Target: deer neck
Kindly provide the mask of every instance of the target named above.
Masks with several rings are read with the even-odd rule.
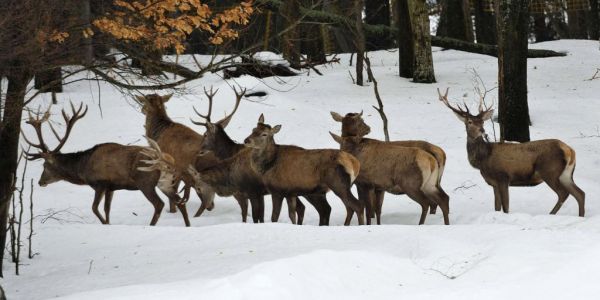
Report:
[[[146,135],[151,138],[155,140],[159,137],[163,130],[164,130],[168,127],[173,123],[171,119],[166,115],[166,112],[155,112],[149,113],[146,117],[146,121],[145,125]]]
[[[467,145],[468,159],[470,164],[475,168],[480,169],[485,162],[491,154],[491,144],[484,140],[483,136],[475,138],[467,138]]]
[[[82,175],[86,174],[88,161],[93,149],[89,149],[91,150],[85,151],[72,153],[60,154],[55,154],[54,158],[56,162],[57,169],[60,174],[61,178],[66,181],[75,184],[85,184],[85,180]]]
[[[230,138],[226,133],[221,138],[215,154],[219,159],[223,160],[234,156],[246,147],[242,144],[237,143]]]
[[[233,159],[227,159],[215,165],[199,171],[199,172],[195,177],[195,181],[198,181],[204,185],[208,185],[214,188],[219,194],[223,196],[227,196],[232,193],[229,189],[231,185],[232,165]]]
[[[258,173],[263,174],[272,167],[277,157],[277,145],[273,142],[268,144],[265,148],[259,149],[253,149],[252,154],[252,167],[255,168]]]

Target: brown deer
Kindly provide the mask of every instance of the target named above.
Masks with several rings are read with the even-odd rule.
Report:
[[[247,214],[247,199],[251,200],[253,209],[257,205],[264,202],[263,198],[268,192],[262,181],[261,177],[251,166],[251,150],[243,145],[233,141],[225,131],[223,124],[224,120],[229,121],[230,117],[238,107],[241,96],[235,91],[237,96],[234,110],[229,117],[215,123],[211,122],[210,115],[203,115],[197,112],[200,117],[206,120],[205,122],[199,122],[191,121],[196,124],[206,127],[202,148],[202,152],[210,151],[215,154],[218,159],[225,160],[239,155],[230,162],[237,165],[230,168],[235,171],[229,183],[238,188],[238,192],[234,196],[242,208],[242,214],[244,222]],[[320,218],[319,225],[328,225],[331,209],[324,195],[303,195],[318,211]],[[274,199],[271,221],[277,223],[282,205],[281,199]],[[297,223],[302,225],[305,208],[300,201],[296,202]],[[202,172],[200,168],[196,168],[196,171]],[[288,199],[288,204],[294,200]],[[209,97],[209,101],[212,101],[212,97]],[[262,212],[253,212],[253,214]],[[259,205],[256,209],[260,209]],[[199,178],[196,180],[203,180]]]
[[[187,167],[196,161],[199,153],[201,144],[203,140],[203,136],[186,126],[172,121],[166,113],[165,104],[171,97],[171,95],[162,96],[155,94],[142,96],[136,96],[137,101],[142,104],[142,111],[146,117],[145,126],[146,136],[156,142],[164,152],[175,158],[175,167],[180,177],[177,181],[184,181],[185,187],[184,202],[188,200],[190,187],[194,186],[193,179],[188,176]],[[201,206],[195,216],[200,216],[205,209],[212,210],[214,206],[214,192],[210,187],[206,186],[195,189],[201,200]],[[175,204],[170,200],[170,212],[175,212]]]
[[[264,118],[261,114],[256,127],[245,140],[245,146],[252,148],[251,159],[252,168],[262,176],[263,181],[273,198],[280,199],[286,196],[291,196],[317,194],[324,194],[330,189],[339,197],[349,210],[356,212],[358,216],[359,225],[364,225],[364,205],[353,196],[350,190],[353,180],[359,175],[360,163],[354,156],[343,151],[331,149],[304,149],[293,146],[279,145],[275,143],[273,136],[281,129],[281,124],[273,127],[264,123]],[[350,220],[346,220],[345,225],[349,225]]]
[[[355,181],[361,202],[367,207],[367,213],[370,213],[370,197],[373,190],[380,193],[384,191],[394,194],[406,194],[413,200],[421,205],[422,209],[419,224],[424,224],[430,204],[435,203],[439,204],[442,210],[445,224],[449,226],[449,208],[448,197],[438,185],[440,168],[437,159],[427,152],[415,147],[405,147],[364,138],[360,136],[349,136],[343,137],[330,133],[334,140],[340,144],[341,150],[352,154],[360,161],[361,171]],[[353,213],[348,210],[347,220],[351,219]],[[380,207],[377,220],[380,225]],[[370,224],[370,218],[367,218],[367,224]]]
[[[390,144],[407,147],[415,147],[425,151],[435,157],[438,163],[439,172],[438,175],[437,185],[441,190],[441,185],[440,185],[446,161],[446,155],[443,149],[426,141],[414,140],[395,141],[385,142],[366,138],[362,140],[371,143],[375,143],[377,142]],[[359,137],[363,137],[369,134],[371,130],[370,126],[367,125],[362,117],[363,112],[357,113],[348,113],[344,116],[332,111],[331,115],[335,121],[342,123],[342,137],[350,137],[354,136]],[[377,216],[377,223],[380,224],[381,212],[384,194],[384,192],[379,190],[375,190],[374,212]],[[430,213],[435,214],[437,206],[435,203],[430,203]]]
[[[44,159],[44,169],[38,184],[43,187],[55,182],[62,180],[79,185],[87,185],[93,188],[95,193],[92,209],[94,213],[103,224],[110,224],[110,209],[114,191],[119,190],[140,190],[156,209],[149,225],[155,225],[158,220],[164,205],[155,190],[156,186],[175,203],[181,203],[177,192],[177,186],[172,175],[174,171],[163,172],[150,166],[145,155],[146,147],[136,146],[129,146],[113,143],[106,143],[97,145],[87,150],[73,153],[60,153],[75,123],[87,114],[87,106],[84,111],[82,105],[77,109],[71,104],[72,114],[70,118],[63,109],[62,113],[66,126],[65,134],[61,137],[49,122],[50,128],[60,143],[52,150],[48,147],[42,135],[42,124],[49,120],[49,111],[40,118],[34,118],[30,113],[28,123],[34,128],[38,139],[38,143],[30,142],[23,133],[26,142],[34,148],[38,149],[39,153],[26,153],[28,160]],[[186,226],[190,226],[185,206],[180,207]],[[98,207],[104,195],[104,217],[100,214]],[[173,161],[172,156],[164,155],[161,159]],[[152,173],[138,171],[137,168],[144,168]]]
[[[448,88],[443,96],[438,88],[439,100],[443,103],[465,124],[467,135],[467,150],[469,162],[474,168],[478,169],[486,182],[493,187],[495,199],[495,210],[509,213],[509,186],[535,186],[545,181],[558,196],[558,201],[549,214],[556,214],[570,194],[574,196],[578,203],[580,218],[585,215],[585,193],[573,182],[573,175],[576,163],[576,155],[574,150],[562,141],[555,139],[541,140],[522,143],[496,143],[487,141],[487,137],[484,130],[484,122],[492,118],[494,109],[484,106],[482,95],[480,99],[478,115],[472,115],[466,104],[464,110],[458,106],[452,106],[448,100]]]

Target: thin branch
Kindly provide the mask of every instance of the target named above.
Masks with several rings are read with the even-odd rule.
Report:
[[[388,120],[384,110],[384,105],[378,90],[378,83],[375,78],[372,71],[370,60],[365,53],[364,61],[365,60],[367,71],[369,81],[373,83],[374,92],[378,103],[378,107],[373,105],[373,107],[379,114],[382,120],[383,124],[383,129],[386,143],[390,141],[388,127]]]

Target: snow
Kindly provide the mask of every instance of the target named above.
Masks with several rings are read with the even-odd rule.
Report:
[[[5,279],[0,281],[10,299],[209,299],[365,299],[431,298],[464,299],[596,298],[600,288],[595,281],[600,275],[600,205],[597,200],[600,193],[599,80],[588,81],[600,64],[597,42],[568,40],[536,44],[531,47],[567,51],[569,56],[528,60],[529,101],[533,124],[531,134],[534,139],[559,138],[578,151],[574,181],[587,193],[586,218],[578,218],[576,201],[570,197],[556,216],[547,215],[556,202],[556,196],[545,184],[530,188],[511,188],[510,214],[493,212],[493,191],[467,162],[465,127],[438,101],[435,89],[449,87],[452,101],[474,101],[472,68],[476,70],[489,89],[497,84],[497,61],[492,57],[435,48],[433,57],[438,84],[416,84],[397,76],[397,51],[382,51],[369,53],[390,123],[392,139],[424,139],[442,147],[449,157],[441,184],[450,196],[450,226],[444,226],[441,214],[429,215],[424,226],[417,226],[420,207],[405,196],[386,195],[381,226],[342,226],[345,212],[340,200],[328,193],[328,199],[333,208],[330,227],[318,227],[318,216],[308,202],[304,226],[291,225],[283,212],[279,223],[242,224],[238,205],[233,199],[217,198],[215,210],[192,220],[192,228],[184,228],[180,215],[164,211],[156,227],[148,227],[153,208],[140,192],[117,191],[114,198],[110,226],[101,225],[91,211],[92,189],[62,182],[35,189],[34,251],[40,253],[31,260],[25,259],[19,277],[12,273],[13,264],[5,260]],[[205,110],[203,86],[219,88],[213,113],[217,119],[234,105],[234,94],[229,85],[240,85],[254,91],[266,91],[269,95],[257,100],[243,102],[226,131],[239,142],[248,135],[262,112],[267,123],[284,125],[275,141],[297,145],[309,148],[337,148],[327,131],[340,132],[340,125],[329,116],[331,110],[341,113],[364,110],[374,138],[383,138],[380,119],[370,105],[376,104],[371,86],[359,87],[351,84],[347,55],[340,55],[340,63],[320,68],[324,77],[311,72],[298,77],[261,80],[249,77],[226,81],[212,74],[186,85],[186,93],[177,93],[166,107],[173,119],[202,131],[190,122],[192,105]],[[96,83],[80,82],[67,86],[58,101],[88,102],[89,114],[77,124],[62,152],[83,150],[103,141],[143,145],[143,116],[133,101],[108,85],[100,84],[100,95]],[[30,163],[27,176],[37,181],[42,169],[41,162]],[[50,100],[46,95],[32,105],[46,107]],[[192,213],[200,206],[197,197],[187,205]],[[60,120],[60,106],[52,108],[55,120]],[[260,55],[276,61],[276,57],[266,52]],[[266,216],[272,209],[267,196]],[[489,122],[487,133],[494,136]],[[495,90],[488,98],[495,101]],[[53,212],[55,218],[43,218]]]

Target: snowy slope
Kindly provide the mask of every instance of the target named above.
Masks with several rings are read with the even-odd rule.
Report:
[[[14,276],[7,260],[6,278],[0,281],[10,299],[44,299],[63,296],[67,299],[238,299],[372,298],[380,299],[444,297],[448,299],[559,298],[566,296],[592,299],[600,290],[595,280],[600,276],[600,183],[600,96],[600,80],[588,81],[600,64],[597,41],[556,41],[531,46],[570,52],[567,57],[529,60],[529,102],[533,122],[532,139],[559,138],[577,150],[576,183],[587,193],[586,218],[578,218],[576,200],[569,198],[557,216],[548,215],[557,197],[545,184],[532,188],[511,188],[511,214],[493,212],[493,191],[467,162],[465,128],[437,99],[436,88],[450,87],[450,97],[455,101],[474,101],[471,70],[475,68],[489,88],[496,85],[497,63],[495,58],[462,52],[434,50],[437,85],[414,84],[397,76],[397,51],[370,53],[389,120],[392,139],[424,139],[443,147],[449,157],[442,185],[451,197],[451,226],[443,226],[442,214],[428,216],[425,226],[415,226],[421,209],[405,196],[386,195],[381,226],[342,227],[345,211],[339,199],[327,194],[333,209],[330,228],[317,227],[319,215],[308,206],[304,226],[292,226],[283,213],[279,224],[242,224],[237,203],[231,198],[216,199],[216,209],[192,220],[192,228],[184,228],[180,215],[163,212],[157,227],[148,227],[153,208],[140,192],[116,192],[111,213],[112,226],[101,226],[91,211],[93,190],[61,182],[35,190],[35,251],[41,253],[32,260],[25,260],[21,276]],[[269,95],[259,101],[244,101],[227,130],[239,142],[250,133],[260,113],[265,113],[267,123],[284,125],[275,141],[311,148],[337,147],[327,131],[339,132],[340,126],[329,115],[330,109],[340,113],[364,110],[374,138],[382,138],[381,121],[371,105],[376,104],[371,86],[359,87],[351,84],[347,55],[341,55],[341,64],[320,68],[324,77],[313,72],[293,78],[260,80],[249,77],[225,81],[214,75],[189,83],[185,94],[178,94],[166,106],[173,119],[202,130],[190,123],[192,105],[204,109],[207,101],[200,101],[203,86],[221,88],[215,100],[215,118],[230,110],[235,100],[230,85],[239,85],[253,91],[267,91]],[[63,151],[79,151],[103,142],[142,144],[143,116],[132,100],[105,84],[98,89],[95,83],[81,82],[67,86],[59,100],[90,103],[88,116],[78,123]],[[41,161],[29,164],[28,176],[37,180],[41,172]],[[188,205],[192,214],[200,204],[196,197]],[[50,99],[40,99],[37,104],[47,105]],[[97,104],[101,95],[102,114]],[[52,112],[58,114],[60,107],[53,107]],[[265,214],[270,215],[269,200]],[[42,217],[54,213],[54,218]]]

